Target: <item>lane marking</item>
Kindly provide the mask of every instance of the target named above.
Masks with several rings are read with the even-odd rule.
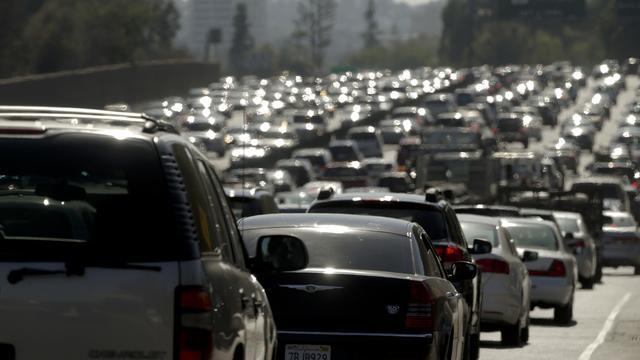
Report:
[[[624,297],[620,300],[611,312],[606,320],[604,325],[594,342],[589,345],[583,352],[577,360],[589,360],[594,352],[605,340],[606,336],[611,329],[617,316],[625,304],[631,297],[631,293],[626,293]]]

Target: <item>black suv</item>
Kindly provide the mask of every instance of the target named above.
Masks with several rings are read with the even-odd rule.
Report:
[[[328,190],[320,191],[318,199],[309,207],[308,213],[341,213],[378,216],[395,218],[412,221],[423,227],[428,234],[432,244],[441,259],[446,270],[450,271],[452,262],[465,261],[474,262],[472,255],[491,252],[491,245],[484,241],[474,239],[474,245],[470,248],[466,240],[456,215],[451,205],[444,200],[440,192],[433,189],[424,196],[410,194],[388,193],[359,193],[335,194]],[[481,274],[474,279],[453,283],[464,297],[468,308],[466,313],[470,315],[467,321],[465,353],[469,355],[469,359],[477,359],[479,355],[479,346],[481,299]]]
[[[234,217],[213,167],[202,154],[169,124],[133,113],[67,108],[0,106],[0,287],[2,291],[0,298],[0,355],[1,359],[74,358],[101,357],[105,354],[136,353],[143,357],[163,358],[270,359],[275,352],[275,325],[265,292],[249,271],[257,263],[249,262]],[[304,268],[306,259],[298,258],[299,264],[258,260],[260,269]],[[265,249],[287,253],[292,244],[270,243]],[[42,309],[72,309],[72,317],[65,311],[46,311]]]

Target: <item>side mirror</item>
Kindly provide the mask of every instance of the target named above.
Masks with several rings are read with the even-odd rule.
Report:
[[[524,251],[522,258],[522,261],[525,262],[532,262],[538,260],[539,256],[538,252],[532,251]]]
[[[492,252],[492,244],[488,241],[484,239],[481,239],[477,238],[479,239],[474,239],[472,248],[470,249],[472,254],[479,255],[484,254],[488,254]]]
[[[304,243],[299,239],[291,236],[279,235],[261,237],[258,241],[256,256],[252,267],[257,271],[265,271],[280,272],[301,270],[307,267],[309,259],[307,249]]]
[[[468,262],[460,261],[462,262],[456,262],[452,264],[451,269],[451,274],[449,277],[449,281],[455,282],[474,279],[478,273],[478,267],[474,263]]]

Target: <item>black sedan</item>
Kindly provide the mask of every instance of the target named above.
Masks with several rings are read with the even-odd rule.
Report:
[[[280,243],[283,237],[301,239],[307,247],[309,263],[304,270],[277,273],[262,272],[258,278],[268,295],[278,327],[279,359],[457,359],[461,357],[464,344],[464,300],[449,280],[456,281],[471,279],[477,275],[477,266],[467,262],[455,262],[452,275],[447,276],[425,231],[417,224],[397,219],[339,214],[286,214],[282,215],[266,215],[243,219],[239,223],[247,249],[257,249],[258,242],[264,247],[273,240]],[[255,253],[250,253],[249,258],[260,259]]]

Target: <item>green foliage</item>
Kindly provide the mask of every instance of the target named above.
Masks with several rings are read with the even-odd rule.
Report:
[[[387,46],[380,46],[363,49],[350,56],[347,62],[350,66],[354,66],[358,68],[386,68],[394,70],[398,70],[408,68],[412,68],[437,64],[437,39],[425,35],[404,41],[397,41]]]
[[[11,24],[3,26],[12,28],[11,36],[15,39],[15,45],[0,48],[0,60],[19,53],[21,57],[14,59],[13,64],[0,65],[0,76],[3,77],[27,73],[49,72],[91,66],[172,57],[178,53],[172,48],[172,41],[178,28],[178,14],[170,0],[53,0],[41,1],[31,0],[28,8],[19,12],[22,16],[9,19]],[[22,0],[8,0],[19,4]],[[1,34],[6,34],[2,28]]]
[[[588,0],[586,16],[575,20],[553,18],[533,19],[501,19],[495,15],[497,11],[496,3],[489,0],[449,0],[443,11],[442,16],[444,25],[439,52],[441,62],[459,66],[465,66],[485,63],[495,65],[511,63],[548,63],[559,60],[569,60],[575,63],[589,66],[605,58],[622,58],[640,55],[640,43],[637,39],[638,20],[623,20],[616,17],[615,0]],[[481,12],[494,15],[472,17],[468,10],[470,1],[475,1]]]

